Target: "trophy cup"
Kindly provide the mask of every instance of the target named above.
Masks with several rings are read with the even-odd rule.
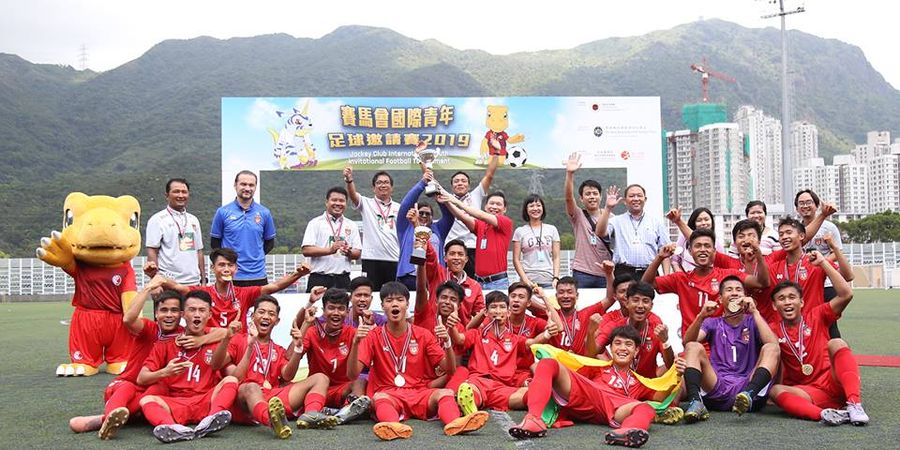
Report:
[[[441,149],[438,147],[431,149],[425,147],[424,143],[420,143],[420,145],[416,147],[416,155],[419,161],[428,169],[433,170],[433,165],[436,158],[440,155]],[[433,197],[440,193],[440,187],[436,181],[431,181],[426,186],[424,192],[426,196]]]
[[[419,243],[421,241],[428,242],[431,236],[432,231],[430,227],[424,226],[417,226],[414,230],[413,250],[410,256],[410,263],[416,265],[424,265],[426,258],[426,250],[424,246],[420,248]]]

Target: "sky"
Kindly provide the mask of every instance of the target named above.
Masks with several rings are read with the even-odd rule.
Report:
[[[415,39],[435,39],[458,49],[480,49],[496,54],[567,48],[609,37],[634,36],[702,19],[717,18],[754,28],[780,25],[779,20],[759,18],[778,9],[772,0],[677,0],[586,1],[556,0],[552,2],[467,0],[414,2],[397,0],[370,1],[270,0],[241,1],[179,0],[28,0],[24,1],[6,0],[0,8],[0,52],[16,54],[32,62],[71,65],[79,69],[82,44],[86,49],[88,68],[98,71],[109,70],[138,57],[160,41],[208,36],[223,39],[285,32],[296,37],[318,38],[343,25],[369,25],[389,28]],[[839,40],[861,47],[872,65],[895,87],[900,86],[900,61],[894,45],[900,2],[857,0],[852,2],[832,0],[785,1],[786,10],[804,6],[807,12],[788,16],[788,28]]]

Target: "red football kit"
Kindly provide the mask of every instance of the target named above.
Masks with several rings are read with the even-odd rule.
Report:
[[[144,365],[148,369],[155,372],[167,366],[170,360],[177,358],[181,361],[190,361],[193,365],[181,373],[162,379],[158,382],[167,388],[168,394],[160,397],[169,407],[173,419],[180,424],[197,423],[209,413],[211,407],[212,391],[220,380],[220,374],[210,366],[214,351],[218,343],[209,344],[193,350],[187,351],[175,345],[175,341],[173,339],[155,344]]]
[[[472,351],[468,364],[469,375],[467,382],[477,386],[482,398],[482,404],[485,409],[507,410],[510,396],[519,388],[516,382],[516,374],[519,361],[529,353],[526,344],[527,337],[511,333],[506,327],[498,328],[492,321],[478,329],[470,329],[465,332],[464,349]]]
[[[347,376],[347,358],[357,329],[345,324],[337,336],[326,336],[324,329],[318,325],[308,328],[302,343],[308,362],[310,375],[319,373],[323,373],[329,378],[330,382],[326,398],[326,406],[339,408],[344,405],[344,392],[346,392],[351,381]]]
[[[508,322],[509,329],[513,333],[526,338],[533,338],[544,332],[547,326],[547,320],[531,316],[526,314],[523,323],[515,326]],[[514,386],[522,386],[532,377],[531,368],[535,361],[534,356],[529,349],[524,356],[519,359],[514,382]]]
[[[647,317],[647,324],[643,329],[639,331],[641,338],[641,345],[639,345],[638,351],[631,368],[641,375],[646,377],[653,378],[657,377],[657,356],[663,353],[663,343],[654,335],[653,331],[662,321],[660,317],[651,312]],[[597,345],[601,353],[610,342],[610,336],[615,328],[629,324],[629,319],[625,318],[619,313],[617,319],[613,315],[609,320],[605,320],[601,323],[601,327],[597,337]]]
[[[578,311],[573,314],[567,314],[562,311],[559,312],[562,322],[562,328],[559,334],[551,340],[551,344],[561,349],[577,354],[584,355],[586,348],[586,336],[591,315],[596,313],[601,315],[605,313],[605,308],[602,302],[597,302]]]
[[[122,304],[122,293],[136,291],[134,271],[129,261],[114,267],[99,267],[76,263],[75,270],[70,273],[75,282],[75,291],[71,303],[75,307],[69,329],[69,350],[71,362],[97,367],[105,361],[109,363],[126,361],[129,357],[132,336],[122,322],[123,309]]]
[[[656,278],[656,290],[660,293],[676,293],[678,297],[678,308],[681,314],[682,324],[679,337],[683,337],[687,329],[697,316],[706,301],[713,301],[720,304],[713,316],[720,316],[723,309],[719,296],[720,283],[725,277],[733,275],[738,277],[743,283],[748,274],[732,269],[724,269],[713,267],[706,276],[698,276],[695,271],[687,272],[676,272]]]
[[[358,345],[358,360],[370,369],[366,393],[372,398],[376,392],[389,395],[400,415],[401,420],[408,418],[428,419],[427,407],[429,398],[435,389],[427,387],[430,380],[427,375],[440,363],[445,354],[432,331],[413,325],[408,325],[407,332],[399,336],[394,336],[384,327],[376,327]]]
[[[212,303],[211,316],[208,322],[207,326],[212,327],[227,327],[230,322],[234,321],[237,318],[238,306],[245,316],[249,313],[256,300],[261,294],[261,286],[256,286],[244,287],[238,286],[234,286],[229,283],[229,289],[224,296],[219,294],[215,287],[215,284],[204,286],[193,286],[189,288],[192,290],[201,290],[206,292],[212,297]],[[242,320],[242,327],[240,333],[246,334],[248,324],[247,320]]]
[[[746,294],[753,298],[760,313],[766,322],[772,322],[778,320],[779,316],[773,305],[771,298],[771,287],[778,283],[774,279],[770,274],[770,287],[763,289],[750,289],[745,287]],[[719,268],[736,270],[752,275],[756,274],[756,263],[754,260],[754,267],[748,272],[745,268],[743,262],[738,258],[734,258],[720,252],[716,252],[714,260],[714,266]],[[764,256],[766,264],[770,271],[777,258],[783,258],[783,255],[777,255],[775,253]]]
[[[476,239],[475,275],[485,277],[507,272],[507,256],[513,231],[511,218],[498,213],[495,217],[499,224],[495,227],[481,220],[476,219],[474,232]]]
[[[241,384],[254,383],[261,387],[264,400],[266,402],[273,397],[279,397],[285,406],[288,417],[296,417],[296,411],[291,411],[289,393],[291,385],[282,386],[282,381],[291,382],[280,377],[289,359],[285,349],[270,340],[266,345],[256,342],[251,350],[250,363]],[[228,346],[228,354],[231,359],[231,363],[237,366],[245,355],[248,345],[248,334],[236,334],[230,340]],[[246,412],[236,403],[230,409],[233,416],[233,422],[243,424],[251,424],[259,422]]]
[[[769,266],[772,286],[784,281],[793,281],[801,286],[804,302],[803,311],[811,310],[824,303],[824,284],[827,279],[825,271],[820,267],[810,263],[808,254],[803,254],[797,264],[788,264],[785,250],[778,250],[769,255],[776,259]],[[834,262],[826,261],[836,268],[840,267]]]
[[[447,268],[440,265],[437,260],[437,254],[429,242],[426,247],[426,259],[425,268],[427,276],[427,283],[429,290],[429,299],[422,311],[414,314],[413,320],[415,325],[431,330],[437,325],[437,287],[449,279],[453,279],[463,288],[465,297],[460,300],[458,315],[462,324],[466,326],[473,316],[485,308],[483,292],[479,282],[469,277],[463,272],[461,280],[453,277]]]

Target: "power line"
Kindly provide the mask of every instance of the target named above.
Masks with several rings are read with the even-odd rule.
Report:
[[[85,44],[82,44],[80,48],[79,56],[79,60],[80,70],[85,70],[87,69],[87,65],[88,57],[87,48]]]

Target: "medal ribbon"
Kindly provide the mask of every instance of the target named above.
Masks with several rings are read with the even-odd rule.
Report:
[[[330,332],[327,331],[322,323],[318,320],[314,322],[320,337],[320,338],[329,337],[334,337],[339,336],[341,332],[343,327],[340,329]]]
[[[574,336],[576,329],[574,321],[576,320],[577,313],[573,311],[572,318],[572,326],[570,327],[568,322],[564,314],[561,314],[562,318],[562,324],[568,341],[570,346],[574,344]]]
[[[515,333],[516,335],[525,336],[525,333],[527,325],[527,321],[523,316],[523,321],[516,332]],[[507,327],[510,332],[513,332],[513,325],[510,319],[507,324]]]
[[[800,322],[798,329],[798,342],[799,350],[795,347],[794,343],[790,338],[788,334],[783,321],[781,323],[781,329],[784,336],[790,345],[790,349],[799,362],[801,366],[801,371],[804,364],[803,355],[805,348],[803,344],[803,339],[805,323],[802,316]]]
[[[187,220],[186,213],[182,213],[183,217],[182,225],[179,225],[178,221],[173,214],[171,208],[167,206],[167,211],[170,216],[175,224],[178,230],[178,237],[181,238],[184,236],[184,231],[187,227]]]
[[[631,365],[632,370],[637,370],[640,359],[641,350],[648,336],[649,330],[649,322],[645,320],[645,325],[641,333],[641,338],[639,342],[637,351]],[[635,326],[630,323],[631,321],[629,318],[629,323],[631,326]]]
[[[405,368],[406,358],[412,335],[412,328],[408,326],[404,344],[403,345],[400,355],[396,354],[387,336],[388,332],[387,328],[382,328],[381,338],[382,342],[387,349],[395,367],[396,374],[400,374],[401,372],[405,372]]]
[[[326,213],[324,214],[327,223],[332,231],[332,238],[335,242],[339,240],[343,225],[344,217],[342,214],[339,222]],[[337,229],[331,224],[336,221],[338,224]]]
[[[795,270],[794,279],[789,278],[788,265],[789,265],[787,259],[785,259],[785,264],[783,272],[784,275],[787,280],[792,281],[798,284],[800,280],[799,275],[800,270],[802,266],[803,261],[806,256],[804,254],[797,263]]]
[[[381,201],[376,198],[373,198],[373,202],[375,203],[376,209],[383,221],[383,224],[388,224],[388,220],[391,212],[392,207],[392,203],[388,202],[386,206],[386,212],[383,206],[384,206]]]
[[[618,378],[623,381],[623,390],[626,396],[630,398],[630,382],[632,378],[630,371],[626,370],[626,377],[623,377],[616,366],[612,365],[613,370]]]
[[[263,363],[263,359],[260,345],[258,341],[254,343],[254,352],[259,361],[263,364],[264,371],[262,375],[264,381],[268,381],[268,376],[269,370],[271,366],[271,362],[274,358],[275,354],[275,350],[272,342],[269,342],[268,347],[268,358]]]

